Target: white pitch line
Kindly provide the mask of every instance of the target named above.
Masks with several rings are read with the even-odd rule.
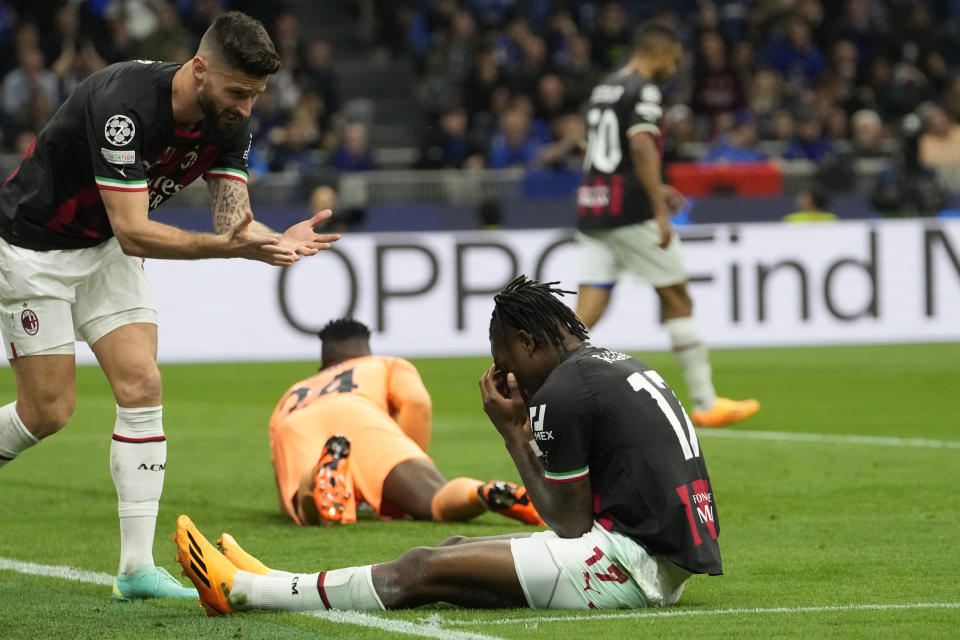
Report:
[[[501,638],[477,633],[446,629],[432,623],[415,623],[407,621],[387,619],[355,611],[328,610],[324,611],[308,612],[304,614],[309,616],[327,620],[338,623],[346,623],[398,633],[445,640],[502,640]]]
[[[18,561],[6,558],[0,557],[0,570],[10,570],[25,574],[65,579],[108,586],[113,584],[115,576],[106,573],[89,571],[66,566],[52,565],[47,565]]]
[[[363,627],[379,629],[396,633],[445,640],[503,640],[497,637],[466,631],[443,629],[434,621],[420,624],[407,621],[390,619],[353,611],[332,611],[303,612],[302,614],[339,623],[350,624]],[[64,579],[107,586],[113,585],[115,576],[101,572],[96,572],[58,565],[46,565],[0,557],[0,570],[9,570],[24,574]]]
[[[572,622],[614,619],[629,619],[727,615],[736,614],[761,614],[835,612],[865,610],[953,609],[960,608],[960,602],[941,603],[875,604],[802,607],[738,608],[718,609],[666,610],[584,615],[503,618],[491,620],[458,620],[446,618],[444,623],[462,626],[486,624],[491,625],[524,624],[533,624],[557,622]]]
[[[738,439],[745,439],[845,444],[927,448],[960,449],[960,441],[910,438],[851,435],[761,431],[754,431],[730,429],[712,429],[702,428],[697,431],[698,437],[712,437]]]

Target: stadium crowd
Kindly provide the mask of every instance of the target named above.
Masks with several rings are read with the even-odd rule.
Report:
[[[666,161],[723,162],[806,159],[831,168],[828,174],[843,182],[849,158],[903,158],[922,167],[959,167],[960,105],[960,2],[956,0],[684,0],[653,2],[563,0],[355,0],[360,32],[369,33],[374,45],[412,64],[420,80],[418,98],[431,122],[421,135],[418,168],[578,168],[584,129],[578,111],[595,82],[625,58],[634,25],[650,17],[673,23],[684,35],[686,54],[681,70],[665,88]],[[297,17],[284,3],[229,0],[38,0],[31,2],[0,2],[1,131],[3,148],[23,153],[39,128],[85,75],[110,63],[133,58],[186,60],[211,18],[230,8],[248,12],[267,24],[284,61],[253,112],[254,142],[250,160],[253,175],[282,170],[361,171],[375,168],[367,119],[336,116],[345,100],[338,93],[332,47],[325,39],[305,39]],[[904,139],[903,117],[914,112],[916,124]]]

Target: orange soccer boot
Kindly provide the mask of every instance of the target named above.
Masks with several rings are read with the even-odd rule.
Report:
[[[525,488],[506,481],[490,481],[477,488],[477,494],[490,510],[531,525],[541,526],[545,524],[527,495]]]
[[[183,575],[187,577],[194,583],[200,596],[200,604],[206,611],[206,616],[218,616],[233,613],[230,596],[238,569],[203,536],[187,515],[180,515],[177,520],[175,533],[173,539],[177,545],[177,555],[175,559],[184,569]]]
[[[722,397],[717,399],[713,406],[705,411],[692,411],[690,416],[695,425],[702,427],[719,427],[743,420],[755,414],[760,408],[759,402],[754,399],[736,401]]]
[[[314,502],[321,518],[321,524],[347,524],[356,522],[356,499],[349,467],[350,440],[342,435],[334,435],[326,441],[322,454],[313,470],[315,481],[313,492]]]
[[[244,571],[258,575],[265,576],[269,575],[270,569],[256,558],[244,550],[229,533],[224,532],[217,541],[217,545],[224,556],[237,568]]]

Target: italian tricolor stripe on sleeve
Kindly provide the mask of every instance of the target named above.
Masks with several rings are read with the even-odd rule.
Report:
[[[225,168],[210,168],[204,175],[204,179],[219,178],[225,178],[238,180],[246,184],[248,181],[248,174],[245,172],[237,169]]]
[[[146,180],[124,181],[99,176],[95,176],[95,181],[98,187],[103,189],[127,192],[139,192],[148,190],[148,184]]]
[[[544,474],[545,480],[556,483],[562,483],[574,481],[585,477],[589,475],[589,466],[583,466],[585,467],[573,471],[557,473],[548,471],[545,470]]]

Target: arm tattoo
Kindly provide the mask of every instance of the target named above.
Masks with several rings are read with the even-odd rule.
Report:
[[[235,226],[250,209],[249,197],[245,183],[233,179],[217,178],[209,182],[210,199],[215,231],[219,234],[226,233]]]

